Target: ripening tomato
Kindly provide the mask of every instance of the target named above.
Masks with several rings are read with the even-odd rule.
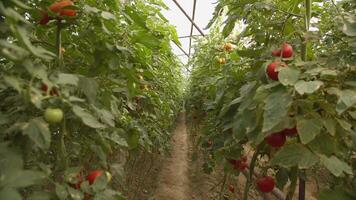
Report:
[[[235,189],[233,185],[231,183],[228,187],[228,190],[232,193],[236,192],[235,191]]]
[[[45,25],[52,19],[48,16],[50,15],[46,12],[42,12],[42,17],[38,23],[41,25]]]
[[[75,17],[77,13],[76,10],[68,9],[62,9],[64,10],[60,10],[60,15],[63,16]]]
[[[291,45],[287,43],[284,43],[282,46],[282,51],[281,49],[282,57],[285,58],[289,58],[293,56],[293,49]]]
[[[210,139],[207,141],[208,147],[211,147],[213,145],[213,141]]]
[[[219,58],[218,62],[220,63],[218,64],[224,65],[222,64],[226,64],[226,59],[224,58]]]
[[[225,51],[231,52],[233,49],[233,47],[231,43],[226,43],[224,46]]]
[[[281,132],[276,132],[278,133],[274,133],[270,135],[265,138],[266,143],[270,145],[271,147],[275,147],[276,148],[280,147],[284,145],[286,141],[286,135]]]
[[[93,171],[90,173],[89,174],[86,178],[86,179],[89,183],[90,185],[94,183],[96,179],[96,178],[100,177],[103,173],[104,172],[100,170],[96,170],[94,171]]]
[[[275,181],[273,177],[269,176],[265,176],[260,178],[257,180],[257,186],[258,190],[264,193],[266,193],[270,192],[274,189],[275,185]]]
[[[45,111],[44,116],[45,120],[50,123],[52,123],[52,124],[61,122],[63,119],[63,115],[64,115],[62,110],[58,108],[47,108]]]
[[[75,4],[70,0],[61,0],[63,1],[59,1],[54,3],[49,6],[49,8],[52,12],[59,13],[60,13],[60,11],[64,8],[68,6],[72,6]]]
[[[277,81],[279,80],[278,75],[278,73],[277,68],[280,67],[285,67],[286,65],[285,63],[277,61],[275,61],[273,62],[267,66],[267,70],[266,71],[269,78],[273,80]]]

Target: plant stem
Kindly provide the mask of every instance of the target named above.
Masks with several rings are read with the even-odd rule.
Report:
[[[57,57],[57,67],[60,71],[61,70],[63,66],[63,62],[62,47],[62,40],[61,33],[62,27],[61,20],[59,19],[57,20],[57,24],[56,41]]]
[[[306,10],[305,19],[305,32],[308,32],[310,27],[311,11],[311,4],[312,0],[305,0],[305,6]],[[308,43],[307,39],[303,38],[302,39],[302,54],[301,56],[303,61],[307,61],[307,57],[308,53],[307,51]]]
[[[247,178],[245,186],[243,200],[247,200],[248,198],[248,193],[251,185],[252,177],[253,179],[254,170],[258,155],[259,155],[260,150],[262,146],[261,145],[263,144],[261,144],[257,147],[256,151],[253,155],[250,165],[248,176],[245,178]]]
[[[298,166],[294,167],[293,166],[291,173],[292,173],[291,176],[291,184],[289,188],[288,194],[287,195],[286,200],[292,200],[294,194],[297,186],[298,174]]]
[[[299,173],[301,173],[301,176],[299,178],[299,200],[305,200],[305,191],[306,187],[305,174],[305,170],[303,170]]]

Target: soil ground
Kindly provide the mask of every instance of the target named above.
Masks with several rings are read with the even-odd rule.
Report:
[[[187,133],[187,127],[184,113],[182,113],[179,118],[171,140],[171,151],[166,155],[155,154],[145,155],[140,155],[138,160],[143,161],[133,165],[135,167],[130,169],[131,172],[143,172],[134,174],[128,184],[128,185],[134,189],[128,192],[128,200],[240,200],[242,197],[246,179],[243,175],[236,177],[224,177],[223,169],[216,169],[210,174],[203,173],[203,153],[192,143],[197,137]],[[272,200],[275,199],[272,195],[262,197],[256,190],[250,190],[249,196],[249,200]],[[311,193],[315,195],[316,187],[315,183],[307,182],[307,200],[313,200]],[[234,186],[235,192],[231,194],[227,189],[230,184]],[[297,193],[293,199],[297,199]]]

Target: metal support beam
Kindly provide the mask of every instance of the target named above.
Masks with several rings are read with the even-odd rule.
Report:
[[[191,54],[191,49],[192,41],[192,37],[191,37],[193,33],[193,24],[192,22],[191,27],[189,42],[189,57]],[[192,21],[196,20],[195,19],[195,15],[196,7],[197,0],[194,0],[193,6]]]
[[[189,55],[180,45],[173,41],[176,46],[189,58],[191,57]]]
[[[181,36],[177,38],[181,39],[193,37],[199,36],[197,37],[201,36],[203,35],[190,35],[192,36],[189,35],[187,36]]]
[[[180,5],[177,1],[178,0],[172,0],[178,7],[183,13],[191,22],[193,25],[199,32],[202,36],[206,36],[205,35],[203,32],[196,24],[189,16]]]

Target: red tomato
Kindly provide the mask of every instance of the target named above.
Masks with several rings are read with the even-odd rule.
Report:
[[[237,161],[234,166],[234,169],[242,171],[246,170],[248,167],[248,166],[247,162],[245,162],[241,160],[237,160]]]
[[[104,173],[100,170],[94,170],[96,171],[92,171],[86,178],[87,182],[88,181],[90,185],[93,184],[97,177],[99,177]]]
[[[38,23],[41,25],[46,25],[51,19],[49,16],[47,12],[42,12],[42,17]]]
[[[284,145],[286,141],[286,135],[281,132],[277,132],[279,133],[274,133],[270,135],[265,138],[266,143],[270,145],[271,147],[275,147],[276,148],[280,147]]]
[[[291,45],[287,43],[284,43],[282,46],[282,57],[285,58],[289,58],[293,56],[293,49]]]
[[[64,0],[56,2],[49,6],[49,9],[53,12],[58,13],[65,7],[74,5],[74,3],[70,0]]]
[[[47,92],[48,90],[48,85],[47,84],[43,84],[41,85],[41,89],[43,92]]]
[[[231,183],[228,187],[228,190],[232,193],[236,192],[235,191],[234,187]]]
[[[50,92],[50,95],[53,96],[59,96],[59,94],[57,88],[53,87]],[[43,83],[40,89],[45,93],[47,93],[48,89],[48,85],[44,84]]]
[[[63,16],[67,16],[72,17],[76,16],[77,12],[76,14],[76,10],[68,9],[62,9],[64,10],[60,10],[60,15]]]
[[[283,130],[282,133],[287,136],[292,137],[297,136],[298,135],[298,131],[296,127],[291,128],[290,129],[288,128]]]
[[[286,66],[283,62],[275,61],[273,62],[267,66],[267,71],[266,71],[269,78],[273,80],[277,81],[279,80],[278,75],[277,67],[284,67]]]
[[[266,193],[270,192],[274,189],[275,185],[275,181],[273,177],[269,176],[265,176],[260,178],[257,180],[257,186],[258,190],[259,190],[264,193]]]
[[[272,56],[280,57],[281,53],[281,50],[279,49],[274,50],[272,52]]]

